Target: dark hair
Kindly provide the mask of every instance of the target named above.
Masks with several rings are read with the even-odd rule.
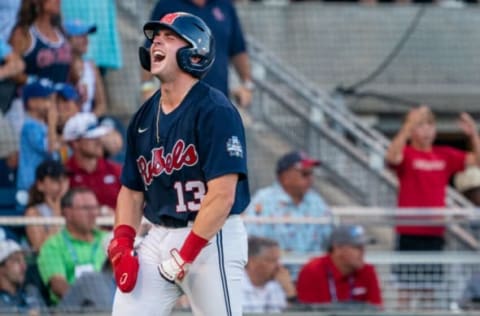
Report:
[[[29,27],[33,24],[41,12],[43,4],[44,4],[45,0],[22,0],[20,8],[18,12],[17,18],[17,22],[15,27],[20,27],[27,31]],[[63,34],[64,32],[62,25],[61,16],[59,15],[52,18],[51,24],[58,28]]]
[[[77,194],[86,193],[90,193],[94,194],[94,193],[90,188],[86,187],[76,187],[71,189],[62,197],[61,202],[61,206],[62,210],[73,205],[73,201],[75,197]]]
[[[279,245],[277,241],[269,238],[260,237],[256,236],[250,236],[248,239],[248,257],[254,257],[260,255],[264,250],[269,248],[278,247]]]

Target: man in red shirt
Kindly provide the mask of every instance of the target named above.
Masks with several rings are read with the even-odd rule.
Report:
[[[299,302],[308,304],[331,303],[347,303],[360,302],[370,304],[377,306],[382,306],[382,299],[378,279],[375,270],[373,266],[364,262],[364,247],[371,241],[366,235],[362,226],[354,225],[343,225],[334,229],[331,235],[328,254],[313,259],[301,268],[297,282],[297,293]]]
[[[66,122],[63,132],[63,139],[68,142],[73,151],[71,158],[66,163],[66,167],[69,172],[70,184],[71,188],[78,187],[87,187],[92,189],[96,195],[100,205],[106,206],[107,211],[104,215],[112,214],[116,206],[116,198],[121,186],[119,178],[120,178],[121,166],[113,162],[103,158],[103,147],[101,143],[101,137],[105,136],[110,130],[108,127],[99,125],[96,116],[92,113],[77,113]]]

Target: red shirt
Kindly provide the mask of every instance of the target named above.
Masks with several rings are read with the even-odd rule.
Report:
[[[348,276],[344,276],[334,265],[330,254],[313,259],[301,268],[297,282],[297,292],[298,298],[301,303],[329,303],[354,301],[368,303],[381,306],[383,304],[376,272],[373,266],[369,264],[365,264],[361,269]]]
[[[93,190],[101,206],[102,205],[106,205],[114,209],[115,209],[117,196],[121,186],[120,180],[121,166],[115,163],[102,158],[98,160],[97,167],[92,173],[89,173],[80,167],[73,156],[67,161],[66,166],[67,170],[72,174],[69,175],[70,181],[70,185],[72,188],[77,187],[87,187]]]
[[[441,146],[434,146],[431,151],[427,152],[420,151],[410,146],[406,146],[403,151],[403,160],[401,164],[394,167],[399,180],[398,203],[399,207],[445,207],[446,189],[450,179],[453,174],[464,169],[466,156],[466,152],[455,149],[451,147]],[[397,226],[396,231],[401,234],[410,235],[444,236],[444,227],[424,226]]]

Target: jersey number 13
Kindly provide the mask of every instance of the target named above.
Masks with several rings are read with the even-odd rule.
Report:
[[[177,199],[178,203],[176,207],[176,211],[179,212],[195,211],[199,211],[202,201],[206,191],[204,182],[200,181],[189,181],[185,183],[178,181],[174,183],[174,187],[177,193]],[[185,192],[193,192],[193,201],[188,201],[190,202],[185,203]]]

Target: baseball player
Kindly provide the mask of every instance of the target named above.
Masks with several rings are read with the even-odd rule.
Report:
[[[135,114],[128,128],[126,158],[121,177],[122,187],[119,194],[115,219],[114,237],[109,246],[109,257],[112,262],[118,287],[114,300],[113,315],[169,315],[176,301],[183,293],[187,294],[194,315],[241,315],[241,281],[247,258],[247,233],[239,215],[250,201],[247,178],[245,137],[240,115],[224,94],[199,80],[208,72],[215,58],[214,40],[208,27],[200,18],[190,14],[179,12],[168,14],[160,20],[146,23],[143,29],[146,38],[152,42],[150,50],[139,48],[141,65],[160,80],[162,86]],[[154,224],[137,249],[133,249],[134,239],[143,215]]]

